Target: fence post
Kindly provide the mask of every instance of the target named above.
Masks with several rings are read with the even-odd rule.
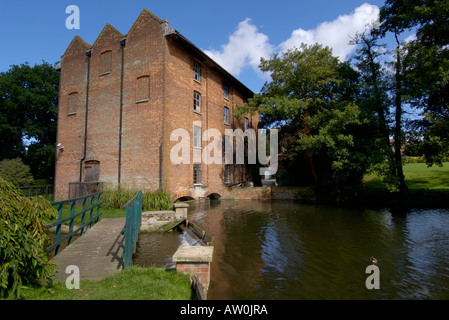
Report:
[[[81,229],[82,227],[80,234],[81,236],[84,232],[84,217],[85,213],[83,213],[82,216],[81,225]],[[85,212],[86,207],[87,197],[84,197],[83,200],[82,211]]]
[[[70,235],[72,234],[73,230],[74,221],[73,217],[75,214],[75,205],[76,201],[72,201],[71,203],[71,207],[70,216],[72,219],[70,220],[69,227],[69,233]],[[70,236],[69,240],[68,241],[68,245],[70,245],[72,241],[72,236]]]
[[[58,224],[56,228],[56,236],[55,241],[57,244],[60,240],[61,234],[61,224]],[[63,204],[61,203],[62,204],[58,204],[58,221],[62,219],[62,208]],[[58,244],[55,249],[55,254],[56,256],[59,252],[60,248],[60,244]]]

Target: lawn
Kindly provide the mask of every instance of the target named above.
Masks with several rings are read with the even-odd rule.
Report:
[[[194,298],[190,283],[189,276],[172,270],[168,270],[153,268],[131,267],[120,272],[112,276],[96,281],[80,281],[80,289],[67,290],[65,282],[55,282],[47,287],[33,288],[25,289],[23,299],[28,300],[188,300]]]
[[[449,190],[449,162],[444,162],[442,168],[436,165],[429,167],[424,163],[408,163],[403,166],[406,184],[410,191],[425,190]],[[366,175],[364,180],[367,185],[373,188],[383,188],[384,185],[378,176],[372,174]]]

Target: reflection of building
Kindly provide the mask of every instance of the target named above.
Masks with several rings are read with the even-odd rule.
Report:
[[[60,60],[60,88],[57,142],[64,145],[64,150],[58,150],[56,159],[55,192],[56,199],[68,198],[69,194],[69,185],[104,182],[113,185],[123,184],[150,190],[165,188],[176,197],[187,196],[198,197],[220,192],[225,183],[231,184],[243,181],[247,176],[243,165],[206,164],[194,163],[174,165],[170,160],[170,150],[178,141],[170,141],[170,134],[174,129],[183,128],[189,132],[191,140],[191,159],[210,142],[200,138],[207,128],[217,129],[224,135],[225,129],[243,128],[247,126],[256,129],[259,121],[258,115],[237,119],[232,116],[234,109],[253,95],[251,91],[169,25],[166,20],[160,20],[145,8],[127,34],[123,35],[107,23],[92,46],[76,35]]]

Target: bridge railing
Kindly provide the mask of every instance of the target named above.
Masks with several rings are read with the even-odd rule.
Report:
[[[65,200],[51,203],[52,205],[57,207],[58,215],[57,221],[48,225],[46,229],[50,229],[56,227],[56,235],[55,242],[45,249],[48,253],[55,248],[55,256],[59,253],[61,244],[68,240],[68,245],[71,244],[73,236],[80,232],[80,237],[83,233],[86,226],[91,227],[94,222],[98,222],[99,218],[102,213],[100,211],[101,199],[100,199],[102,192],[99,192],[88,195],[82,197]],[[69,222],[69,233],[61,239],[61,227],[65,222]],[[70,204],[70,217],[63,218],[64,205]],[[77,229],[73,230],[74,226],[74,222],[77,217],[81,217],[81,222]],[[80,212],[75,212],[75,206],[78,201],[79,204],[82,200],[82,208]],[[86,213],[90,213],[86,220]]]
[[[125,236],[124,240],[125,244],[123,255],[123,261],[125,269],[132,265],[132,256],[136,251],[137,242],[141,224],[142,210],[142,193],[140,190],[132,199],[127,202],[123,207],[126,211],[126,221],[125,226],[122,232]]]

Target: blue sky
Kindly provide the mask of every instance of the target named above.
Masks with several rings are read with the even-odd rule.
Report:
[[[274,53],[283,51],[304,41],[319,42],[332,46],[335,54],[343,60],[349,56],[351,49],[348,49],[346,39],[364,26],[366,21],[370,21],[385,1],[375,0],[319,0],[315,1],[289,0],[266,1],[238,0],[218,1],[212,0],[168,1],[155,0],[151,1],[135,0],[122,1],[78,0],[52,0],[48,1],[17,0],[0,3],[2,40],[2,49],[0,53],[0,72],[7,71],[10,65],[28,62],[32,65],[46,61],[52,63],[58,61],[75,35],[79,35],[88,43],[93,43],[107,22],[125,35],[145,7],[162,19],[168,19],[170,24],[229,71],[237,78],[255,92],[259,92],[266,78],[256,67],[261,56],[268,57]],[[68,16],[65,11],[68,5],[77,5],[80,11],[80,29],[67,29],[65,23]]]

